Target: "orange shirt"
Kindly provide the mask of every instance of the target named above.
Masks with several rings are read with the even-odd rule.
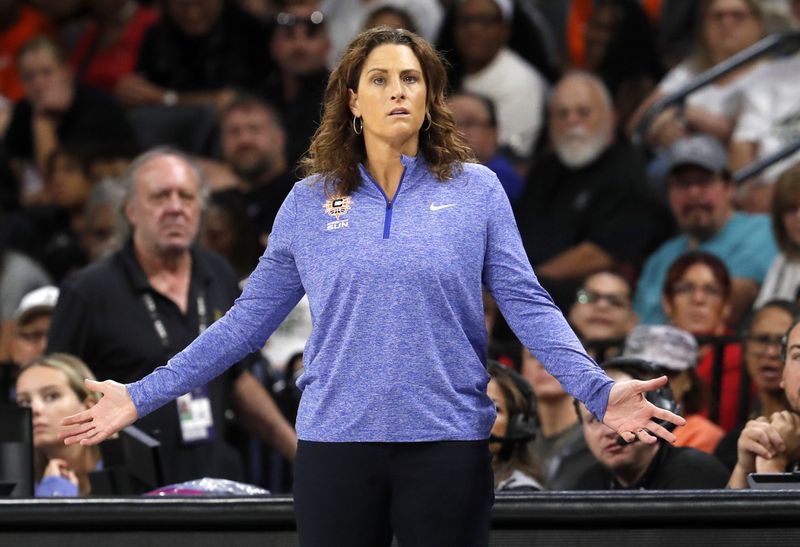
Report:
[[[572,0],[567,19],[566,37],[569,62],[570,66],[577,68],[582,68],[585,64],[585,35],[586,27],[593,11],[593,0]]]
[[[700,415],[697,414],[686,417],[686,424],[675,429],[674,433],[677,439],[674,446],[682,446],[694,448],[712,454],[725,433],[723,429],[706,418]]]
[[[40,35],[54,36],[54,28],[45,15],[35,9],[28,6],[21,6],[20,15],[17,23],[0,34],[0,94],[13,101],[17,101],[23,97],[24,93],[16,66],[16,57],[19,50],[28,40]]]

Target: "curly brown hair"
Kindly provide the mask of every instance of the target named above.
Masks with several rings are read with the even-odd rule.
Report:
[[[324,109],[321,122],[300,165],[305,176],[318,175],[325,181],[326,190],[343,195],[351,194],[361,183],[358,165],[366,160],[366,151],[362,135],[355,134],[351,125],[352,115],[349,105],[349,90],[357,90],[363,65],[371,51],[380,45],[391,44],[408,46],[420,62],[427,89],[426,102],[431,121],[428,129],[420,131],[419,148],[432,173],[441,181],[451,179],[465,161],[473,161],[473,153],[456,129],[454,119],[446,103],[446,68],[440,54],[424,39],[409,31],[381,26],[362,32],[350,43],[341,59],[330,75],[324,97]]]

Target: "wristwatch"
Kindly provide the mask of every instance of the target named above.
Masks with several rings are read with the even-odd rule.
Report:
[[[162,100],[164,105],[169,107],[174,106],[178,103],[178,93],[174,90],[166,90],[163,95]]]

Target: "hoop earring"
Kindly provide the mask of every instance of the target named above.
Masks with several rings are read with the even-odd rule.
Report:
[[[432,123],[432,119],[429,111],[426,111],[426,118],[428,123],[426,127],[422,126],[421,131],[425,132],[429,130],[431,127]]]
[[[354,115],[352,123],[353,128],[354,132],[356,135],[360,135],[363,131],[363,121],[361,117],[358,117]],[[359,126],[356,122],[360,122]]]

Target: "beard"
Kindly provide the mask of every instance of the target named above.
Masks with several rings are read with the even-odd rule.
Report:
[[[591,134],[583,128],[577,127],[567,131],[556,139],[552,139],[556,154],[563,164],[572,169],[581,168],[591,163],[600,156],[610,143],[609,132],[604,128],[595,135]]]
[[[235,174],[248,184],[252,184],[259,180],[272,169],[272,165],[268,158],[263,156],[251,159],[237,158],[232,158],[229,160],[231,167]]]
[[[684,207],[678,216],[678,223],[684,231],[692,237],[700,241],[705,241],[709,239],[718,232],[718,228],[714,223],[712,218],[713,208],[710,204],[692,204],[694,205]]]

